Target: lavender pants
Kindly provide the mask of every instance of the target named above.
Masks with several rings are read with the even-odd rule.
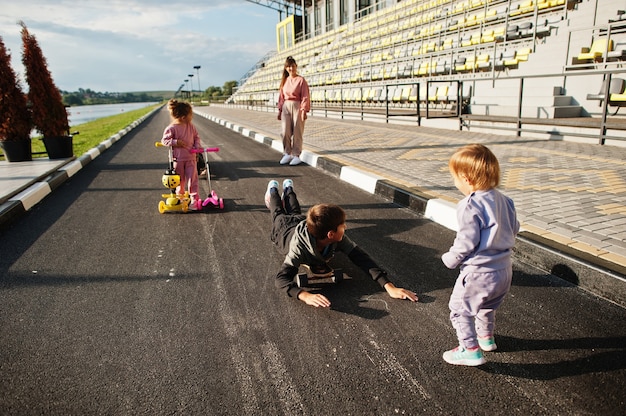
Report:
[[[456,281],[449,303],[451,322],[456,331],[460,346],[466,348],[474,348],[478,346],[477,336],[486,337],[493,335],[495,323],[495,311],[502,303],[511,286],[512,274],[512,267],[490,272],[466,272],[462,270]]]

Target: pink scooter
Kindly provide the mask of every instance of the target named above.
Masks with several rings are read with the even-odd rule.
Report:
[[[216,193],[211,186],[210,171],[209,167],[208,154],[210,152],[218,152],[220,148],[216,147],[211,148],[191,149],[191,153],[202,153],[204,159],[207,172],[207,176],[209,187],[209,196],[202,201],[202,207],[211,206],[209,207],[215,208],[224,209],[224,203],[223,199],[218,197]]]

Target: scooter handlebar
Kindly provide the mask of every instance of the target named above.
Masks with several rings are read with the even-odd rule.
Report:
[[[191,149],[190,152],[193,153],[215,152],[219,152],[219,147],[211,147],[209,148]]]
[[[215,152],[219,152],[219,147],[208,147],[210,148],[191,149],[190,152],[193,153]],[[166,145],[159,141],[160,142],[155,142],[155,147],[165,147]]]

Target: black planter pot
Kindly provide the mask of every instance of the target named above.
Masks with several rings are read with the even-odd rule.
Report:
[[[0,142],[6,160],[10,162],[32,161],[32,154],[31,141],[29,138],[28,140],[4,141]]]
[[[57,136],[55,137],[45,137],[42,139],[44,143],[49,159],[60,159],[69,158],[73,157],[73,136]]]

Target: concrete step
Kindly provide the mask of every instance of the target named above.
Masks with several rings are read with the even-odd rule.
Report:
[[[547,119],[552,118],[559,118],[582,117],[582,107],[577,105],[559,106],[529,106],[522,106],[522,117],[541,118]],[[505,105],[483,104],[472,104],[470,107],[471,114],[516,117],[518,112],[517,106]]]
[[[582,107],[575,105],[571,105],[569,106],[557,106],[553,107],[553,118],[561,118],[582,117]]]
[[[523,106],[539,106],[543,107],[558,106],[567,106],[572,105],[572,96],[549,96],[546,95],[542,96],[523,96]],[[485,97],[481,96],[473,98],[471,104],[474,105],[482,105],[505,104],[511,105],[511,103],[518,103],[518,96],[501,97],[497,101],[492,98],[494,97]]]
[[[556,106],[567,106],[572,105],[572,97],[570,96],[557,96],[553,97],[553,105]]]

